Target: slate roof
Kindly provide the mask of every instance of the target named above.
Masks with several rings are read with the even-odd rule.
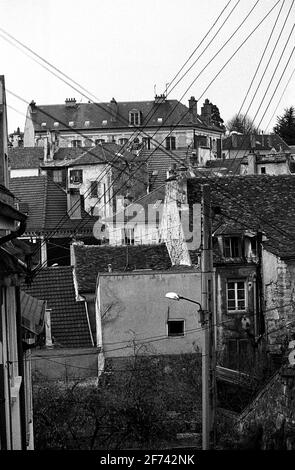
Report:
[[[155,127],[159,126],[158,118],[162,118],[165,123],[165,127],[175,125],[192,126],[191,116],[188,112],[188,107],[176,100],[169,100],[169,99],[158,105],[154,100],[144,101],[117,102],[117,114],[112,114],[113,103],[109,102],[99,103],[78,103],[74,106],[67,106],[66,104],[44,105],[34,105],[34,112],[30,114],[35,131],[57,130],[64,131],[69,129],[69,122],[75,122],[71,129],[120,129],[125,127],[129,127],[129,111],[136,110],[142,112],[142,126]],[[215,128],[215,126],[208,125],[202,120],[200,116],[196,116],[194,126],[206,128]],[[54,122],[59,122],[58,128],[54,127]],[[46,122],[46,127],[42,127],[41,124]],[[103,121],[107,121],[107,125],[103,125]],[[89,124],[84,124],[87,120]]]
[[[39,168],[40,164],[42,161],[44,154],[44,149],[40,147],[27,147],[13,148],[13,147],[8,149],[8,154],[9,166],[12,170],[17,169],[26,169]]]
[[[295,257],[295,179],[293,175],[282,175],[276,176],[262,175],[231,176],[208,178],[205,183],[210,185],[212,206],[221,208],[222,215],[216,215],[213,226],[213,230],[229,234],[240,233],[248,229],[256,231],[261,229],[266,235],[268,240],[264,242],[264,246],[273,253],[283,258]],[[188,204],[199,203],[201,199],[201,184],[205,184],[203,179],[196,178],[187,180],[188,192]]]
[[[77,302],[75,299],[75,294],[73,276],[73,267],[69,266],[57,267],[43,268],[34,279],[31,286],[23,285],[21,289],[28,294],[38,299],[47,301],[47,308],[52,309],[51,314],[51,327],[56,346],[69,348],[84,347],[92,347],[91,339],[86,315],[86,311],[84,302]]]
[[[81,148],[79,153],[73,154],[61,151],[65,149],[59,149],[54,156],[54,160],[48,161],[40,165],[43,167],[64,167],[73,166],[88,165],[113,162],[117,165],[120,160],[133,161],[135,157],[132,153],[126,150],[121,151],[121,146],[114,143],[105,143],[94,146],[96,147]],[[141,158],[136,157],[136,161]]]
[[[96,246],[77,244],[73,243],[73,247],[75,259],[75,273],[79,293],[95,293],[98,273],[108,272],[108,265],[111,264],[113,272],[119,272],[148,269],[157,270],[166,270],[172,267],[171,261],[165,244],[153,245],[112,246],[106,245]]]
[[[284,150],[283,151],[290,152],[290,148],[286,143],[279,135],[275,134],[256,134],[255,137],[255,142],[256,150],[269,150],[274,147],[276,151]],[[251,143],[252,136],[248,134],[235,134],[234,139],[236,139],[236,144],[237,145],[233,146],[233,140],[232,136],[225,137],[222,141],[222,150],[230,150],[234,149],[238,150],[248,150],[252,148]]]
[[[84,211],[82,211],[83,222],[81,219],[73,220],[67,215],[67,193],[47,176],[31,176],[25,177],[14,178],[10,180],[10,188],[21,204],[26,204],[28,209],[28,215],[27,226],[25,234],[38,233],[45,233],[56,229],[57,223],[59,225],[56,231],[55,235],[67,232],[72,235],[78,228],[78,233],[92,233],[93,226],[97,218],[89,215]]]

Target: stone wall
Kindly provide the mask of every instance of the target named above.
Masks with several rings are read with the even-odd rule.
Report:
[[[295,450],[295,371],[294,367],[284,367],[277,372],[265,386],[255,399],[243,412],[240,416],[236,424],[241,443],[240,447],[247,448],[251,448],[255,447],[264,450]]]
[[[290,261],[286,262],[263,249],[263,272],[264,288],[265,310],[265,316],[266,336],[269,353],[279,355],[284,354],[289,341],[295,332],[295,261]]]

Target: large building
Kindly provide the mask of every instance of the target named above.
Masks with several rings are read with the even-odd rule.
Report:
[[[160,95],[149,101],[117,102],[114,98],[108,103],[79,103],[74,99],[67,99],[64,104],[52,105],[37,105],[33,100],[28,107],[24,133],[24,147],[42,146],[50,134],[56,136],[59,147],[90,147],[102,142],[114,142],[133,150],[143,149],[152,150],[160,146],[168,150],[185,149],[189,147],[199,149],[200,160],[212,155],[216,157],[220,149],[220,140],[224,130],[223,121],[220,117],[218,108],[206,99],[201,109],[201,114],[197,113],[197,102],[194,97],[190,98],[188,107],[176,100],[167,99],[165,95]]]

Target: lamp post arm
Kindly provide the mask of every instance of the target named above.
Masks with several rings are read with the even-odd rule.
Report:
[[[201,304],[197,301],[195,301],[191,299],[187,298],[183,296],[179,296],[179,299],[183,299],[190,302],[198,305],[199,306],[199,310],[202,310],[202,308]]]

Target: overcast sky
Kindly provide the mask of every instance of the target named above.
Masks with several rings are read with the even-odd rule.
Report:
[[[65,99],[74,97],[79,101],[87,102],[89,98],[99,101],[110,101],[113,97],[118,101],[149,100],[154,99],[154,89],[159,94],[164,92],[167,83],[172,83],[168,98],[181,100],[185,105],[191,95],[199,100],[198,111],[206,97],[219,107],[222,118],[226,121],[239,111],[276,20],[277,24],[258,72],[241,112],[246,112],[273,50],[290,7],[291,11],[271,61],[248,113],[264,131],[270,119],[269,131],[273,126],[277,115],[282,114],[285,108],[295,104],[295,73],[290,80],[295,64],[295,53],[290,57],[294,44],[294,29],[272,80],[271,79],[295,21],[295,10],[292,0],[281,0],[267,18],[210,85],[211,81],[241,44],[278,0],[260,0],[245,23],[219,54],[213,57],[235,31],[257,0],[154,0],[0,0],[0,27],[85,88],[84,96],[60,80],[31,59],[32,54],[26,51],[26,55],[4,39],[5,34],[0,31],[0,74],[5,75],[7,94],[9,131],[24,127],[27,102],[34,100],[37,104],[52,104],[63,103]],[[228,3],[229,4],[211,32],[190,60],[178,79],[194,61],[198,59],[187,75],[178,83],[172,80],[185,62],[193,52]],[[219,33],[218,29],[237,2],[237,6]],[[279,84],[280,78],[289,58],[289,63]],[[9,91],[19,95],[24,101],[14,97]],[[277,18],[282,5],[281,16]],[[283,97],[283,91],[289,81]],[[213,37],[212,43],[206,47]],[[198,58],[205,48],[204,54]]]

